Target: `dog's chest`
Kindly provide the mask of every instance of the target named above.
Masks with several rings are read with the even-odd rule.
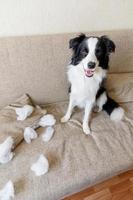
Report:
[[[90,78],[85,76],[84,73],[84,72],[74,69],[70,69],[68,72],[68,77],[69,81],[71,84],[71,95],[72,95],[75,100],[76,98],[77,104],[84,104],[86,101],[94,99],[96,95],[99,88],[100,83],[102,79],[98,76],[90,77]]]

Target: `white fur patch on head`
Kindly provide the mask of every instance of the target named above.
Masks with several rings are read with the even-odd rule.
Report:
[[[12,159],[14,155],[13,151],[12,153],[13,144],[14,142],[12,137],[10,136],[1,144],[0,145],[0,163],[3,164],[8,163],[11,159],[12,161]]]
[[[1,191],[0,189],[0,200],[9,200],[13,199],[15,194],[13,193],[15,193],[14,190],[14,186],[12,182],[13,181],[8,181],[7,183]]]
[[[96,44],[97,46],[98,39],[94,37],[92,37],[88,39],[88,43],[89,53],[91,54],[95,54]]]
[[[32,128],[30,127],[26,127],[24,131],[24,139],[27,143],[31,143],[31,140],[36,139],[38,135],[37,135],[36,131]]]
[[[18,115],[17,120],[23,121],[24,120],[29,116],[31,115],[34,110],[34,107],[30,105],[26,105],[21,108],[15,108],[16,114]]]
[[[115,108],[111,114],[110,116],[111,120],[115,121],[119,121],[123,119],[124,117],[124,112],[123,108],[119,107],[117,108]]]
[[[40,119],[39,124],[39,125],[43,127],[48,126],[53,126],[56,122],[56,120],[53,115],[49,114],[46,115],[45,115]]]
[[[95,54],[96,44],[97,46],[98,39],[94,37],[95,38],[92,37],[87,40],[88,50],[89,50],[88,54],[82,61],[84,68],[85,69],[87,70],[88,68],[88,63],[91,62],[95,62],[97,67],[98,65],[98,61]]]
[[[49,168],[49,163],[46,157],[42,154],[39,156],[39,158],[36,163],[35,163],[31,166],[31,170],[35,172],[36,176],[40,176],[43,175],[48,172]]]
[[[46,142],[51,141],[49,140],[53,137],[54,131],[55,130],[51,127],[47,127],[45,132],[43,133],[42,138],[43,141]]]

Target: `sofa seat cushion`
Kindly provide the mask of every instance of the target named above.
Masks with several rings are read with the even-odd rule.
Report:
[[[9,179],[14,182],[16,194],[15,199],[18,200],[58,200],[65,196],[106,179],[126,170],[132,168],[133,164],[133,124],[126,121],[124,121],[117,123],[111,121],[107,114],[103,112],[92,115],[91,126],[92,134],[87,136],[83,133],[81,124],[82,120],[82,111],[78,110],[74,113],[71,119],[68,123],[62,124],[59,121],[60,117],[65,113],[68,102],[63,102],[56,104],[50,104],[46,106],[48,112],[54,115],[57,120],[54,137],[48,142],[44,143],[41,136],[42,132],[42,128],[38,129],[39,137],[30,144],[26,144],[23,140],[15,150],[16,155],[10,163],[0,166],[0,189]],[[34,174],[30,169],[31,166],[35,161],[38,155],[43,153],[48,158],[50,166],[49,172],[43,176],[37,177]],[[121,105],[125,108],[128,118],[132,119],[133,113],[133,101],[128,103],[124,103]]]

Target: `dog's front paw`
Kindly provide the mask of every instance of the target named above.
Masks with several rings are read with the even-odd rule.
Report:
[[[68,121],[69,119],[69,118],[65,116],[63,117],[62,117],[60,121],[62,122],[60,123],[64,123]]]
[[[86,135],[92,134],[91,133],[91,131],[89,127],[87,126],[83,126],[83,130]]]

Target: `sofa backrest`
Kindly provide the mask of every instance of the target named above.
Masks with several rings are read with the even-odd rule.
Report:
[[[45,35],[33,36],[19,37],[15,37],[1,38],[0,41],[0,103],[0,107],[10,103],[18,97],[25,93],[29,93],[36,103],[41,104],[55,102],[65,100],[68,98],[68,85],[66,75],[67,66],[70,58],[71,52],[68,46],[69,39],[74,37],[78,34],[67,34]],[[122,30],[118,31],[111,31],[95,32],[87,33],[87,35],[95,35],[99,36],[104,35],[108,35],[116,44],[116,53],[111,56],[110,69],[110,73],[133,72],[133,30]]]

